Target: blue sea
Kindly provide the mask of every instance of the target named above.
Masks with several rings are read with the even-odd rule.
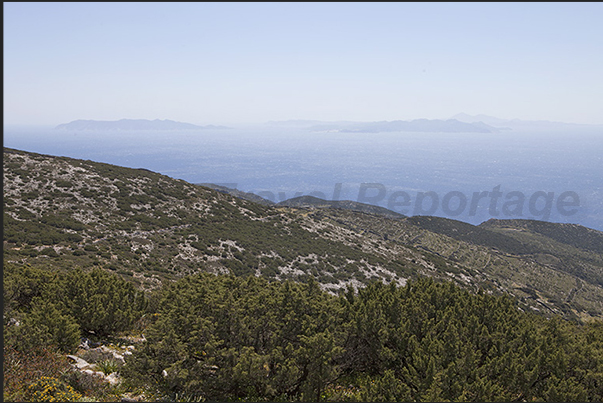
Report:
[[[193,183],[214,183],[257,194],[275,202],[302,195],[312,195],[327,199],[358,201],[382,206],[407,215],[436,215],[478,224],[491,218],[524,218],[577,224],[603,231],[603,130],[590,127],[559,130],[504,131],[494,134],[468,133],[369,133],[311,132],[307,130],[258,126],[254,127],[193,132],[146,133],[108,132],[68,132],[40,127],[4,127],[4,146],[32,152],[104,162],[132,168],[144,168]]]

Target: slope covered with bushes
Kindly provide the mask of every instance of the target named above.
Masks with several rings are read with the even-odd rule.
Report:
[[[193,275],[166,287],[158,294],[154,322],[147,331],[148,341],[127,362],[127,376],[168,396],[222,400],[439,401],[516,401],[600,401],[603,397],[603,328],[601,323],[578,326],[554,318],[550,320],[519,310],[511,298],[469,293],[450,283],[438,283],[428,279],[410,282],[404,287],[374,283],[356,293],[351,290],[338,297],[322,292],[315,282],[304,284],[287,282],[269,283],[262,278],[203,275]]]

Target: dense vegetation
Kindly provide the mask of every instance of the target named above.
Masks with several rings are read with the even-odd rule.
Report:
[[[314,281],[304,285],[288,282],[270,283],[260,278],[237,278],[229,276],[195,275],[165,288],[160,294],[156,319],[147,332],[149,341],[128,363],[128,376],[154,385],[166,394],[192,395],[212,400],[276,400],[443,401],[448,400],[492,401],[496,400],[599,401],[603,398],[603,327],[601,323],[578,326],[521,312],[511,298],[469,293],[449,283],[439,284],[427,278],[399,287],[376,282],[356,293],[350,290],[337,298],[322,292]]]
[[[145,296],[130,283],[117,276],[100,269],[88,271],[76,270],[70,271],[52,270],[44,270],[7,263],[4,267],[4,300],[5,342],[23,351],[35,348],[39,345],[54,345],[64,352],[72,352],[80,342],[80,335],[91,333],[99,335],[107,335],[131,329],[143,313],[147,302]],[[20,322],[19,326],[7,326],[9,317],[14,322]]]
[[[513,298],[482,293],[473,294],[448,282],[440,283],[425,278],[400,286],[375,282],[355,292],[351,288],[337,296],[322,291],[317,282],[270,282],[262,277],[202,274],[192,275],[153,291],[144,301],[117,275],[96,270],[74,274],[31,269],[17,270],[9,266],[5,273],[5,303],[12,317],[21,320],[20,327],[5,322],[5,375],[17,372],[14,356],[54,346],[71,352],[81,335],[92,331],[120,333],[146,320],[145,341],[127,360],[122,373],[128,384],[153,396],[179,400],[316,401],[495,401],[601,401],[603,397],[603,323],[576,324],[521,311]],[[98,285],[87,294],[88,304],[68,304],[72,292],[93,281]],[[13,392],[15,377],[5,377],[4,387]],[[108,310],[120,317],[107,318]]]
[[[58,269],[42,269],[6,263],[3,270],[4,342],[4,400],[47,401],[53,397],[56,401],[63,401],[89,389],[95,389],[95,393],[106,388],[100,381],[85,385],[81,376],[72,370],[63,354],[75,352],[82,337],[104,337],[131,330],[139,323],[147,308],[147,297],[130,283],[116,275],[100,269],[67,271]],[[53,394],[44,394],[51,389]]]
[[[603,400],[603,234],[585,227],[520,220],[493,220],[478,226],[435,217],[392,217],[347,209],[265,206],[148,171],[4,149],[4,400],[117,400],[127,390],[149,400],[390,401]],[[73,370],[64,355],[77,352],[82,336],[97,341],[124,338],[137,344],[118,371],[123,382],[117,388]],[[117,372],[116,362],[102,361],[96,367],[106,373]]]

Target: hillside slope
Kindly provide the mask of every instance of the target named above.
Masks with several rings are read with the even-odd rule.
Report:
[[[575,318],[601,317],[603,312],[603,259],[598,248],[602,233],[576,226],[570,232],[561,224],[533,224],[529,230],[512,230],[520,224],[511,222],[488,223],[478,226],[435,217],[390,217],[337,208],[267,206],[145,170],[124,168],[107,164],[4,149],[4,263],[67,269],[97,267],[116,272],[143,289],[154,288],[160,284],[196,272],[225,273],[262,276],[272,280],[290,279],[305,282],[311,277],[316,278],[325,290],[336,292],[348,286],[361,287],[377,279],[404,284],[407,279],[428,276],[441,280],[449,280],[472,290],[483,289],[496,293],[508,293],[518,298],[522,306]]]

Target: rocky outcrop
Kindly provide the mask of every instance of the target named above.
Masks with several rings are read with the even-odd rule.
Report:
[[[112,372],[107,374],[101,370],[99,363],[108,361],[114,363],[118,368],[125,365],[124,355],[132,354],[133,346],[124,347],[123,355],[115,349],[105,345],[101,345],[100,347],[84,350],[79,354],[82,356],[72,355],[67,355],[75,369],[88,376],[97,377],[113,385],[119,384],[122,381],[117,372]]]

